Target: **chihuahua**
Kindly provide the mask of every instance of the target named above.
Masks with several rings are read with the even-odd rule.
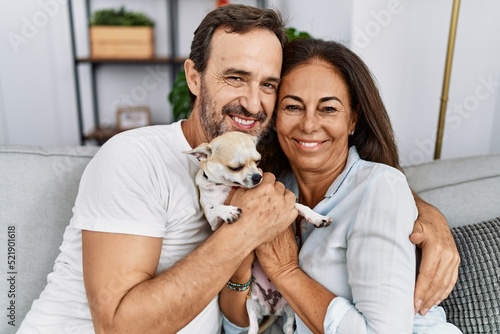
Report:
[[[256,150],[257,138],[242,132],[232,131],[215,138],[209,143],[204,143],[192,150],[183,153],[191,154],[198,159],[200,167],[195,180],[200,190],[200,202],[207,220],[214,231],[224,222],[230,224],[238,220],[242,213],[241,208],[224,204],[230,192],[233,187],[253,188],[262,182],[262,171],[257,167],[262,155]],[[249,334],[257,334],[259,329],[259,321],[264,315],[279,316],[286,313],[287,319],[284,325],[285,334],[293,334],[294,312],[264,273],[256,260],[252,267],[253,285],[250,297],[247,301],[247,310],[249,314],[250,324]],[[305,219],[317,227],[325,227],[330,225],[332,221],[331,217],[322,216],[303,204],[295,203],[296,208]]]

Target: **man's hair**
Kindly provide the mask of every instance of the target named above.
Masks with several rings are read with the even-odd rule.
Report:
[[[340,75],[347,87],[350,106],[353,113],[357,116],[357,120],[354,134],[349,136],[349,147],[355,145],[361,158],[365,160],[383,163],[391,166],[400,169],[397,146],[390,120],[375,82],[366,64],[353,52],[345,46],[337,42],[318,39],[296,39],[288,44],[284,49],[282,70],[281,74],[283,78],[294,69],[299,66],[317,60],[327,64]],[[265,162],[264,153],[261,165],[270,165],[269,169],[276,173],[289,166],[286,157],[279,146],[276,134],[271,133],[267,135],[269,139],[265,149],[267,157],[272,157]],[[273,118],[275,122],[276,110]]]
[[[254,29],[262,29],[267,30],[275,34],[284,48],[288,39],[283,19],[280,13],[272,9],[264,9],[238,4],[229,4],[215,9],[208,13],[202,21],[194,33],[194,37],[191,44],[191,51],[189,57],[195,64],[195,68],[203,77],[211,51],[211,44],[212,38],[216,30],[223,27],[227,33],[243,33],[248,32]],[[190,93],[191,102],[194,102],[195,96]]]

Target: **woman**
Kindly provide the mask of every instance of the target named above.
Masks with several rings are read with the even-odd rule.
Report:
[[[310,39],[293,41],[285,48],[281,83],[277,102],[276,123],[277,138],[284,154],[288,159],[288,171],[281,178],[288,188],[294,191],[300,202],[334,219],[329,227],[317,229],[299,219],[295,225],[272,242],[258,247],[256,253],[261,266],[296,313],[297,333],[437,333],[461,333],[456,327],[446,323],[443,309],[435,306],[424,316],[414,315],[413,298],[416,265],[415,248],[409,239],[417,213],[413,196],[404,176],[399,170],[398,154],[389,118],[369,71],[361,59],[344,46],[334,42]],[[245,324],[244,299],[236,294],[221,295],[221,308],[228,319],[235,324]],[[248,271],[248,260],[238,272]],[[229,326],[225,329],[230,332],[237,328]],[[301,247],[299,256],[296,239]]]

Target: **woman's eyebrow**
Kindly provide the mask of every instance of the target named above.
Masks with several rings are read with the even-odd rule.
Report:
[[[300,97],[293,95],[286,95],[280,100],[282,101],[287,98],[289,98],[295,100],[299,102],[303,102],[303,101]]]
[[[335,96],[329,96],[331,97],[326,97],[320,98],[319,102],[325,102],[333,100],[335,100],[342,104],[343,105],[342,101],[337,97]]]

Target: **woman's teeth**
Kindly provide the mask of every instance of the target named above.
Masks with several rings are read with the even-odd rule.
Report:
[[[318,143],[304,142],[299,142],[302,146],[309,147],[314,147],[318,145]]]

